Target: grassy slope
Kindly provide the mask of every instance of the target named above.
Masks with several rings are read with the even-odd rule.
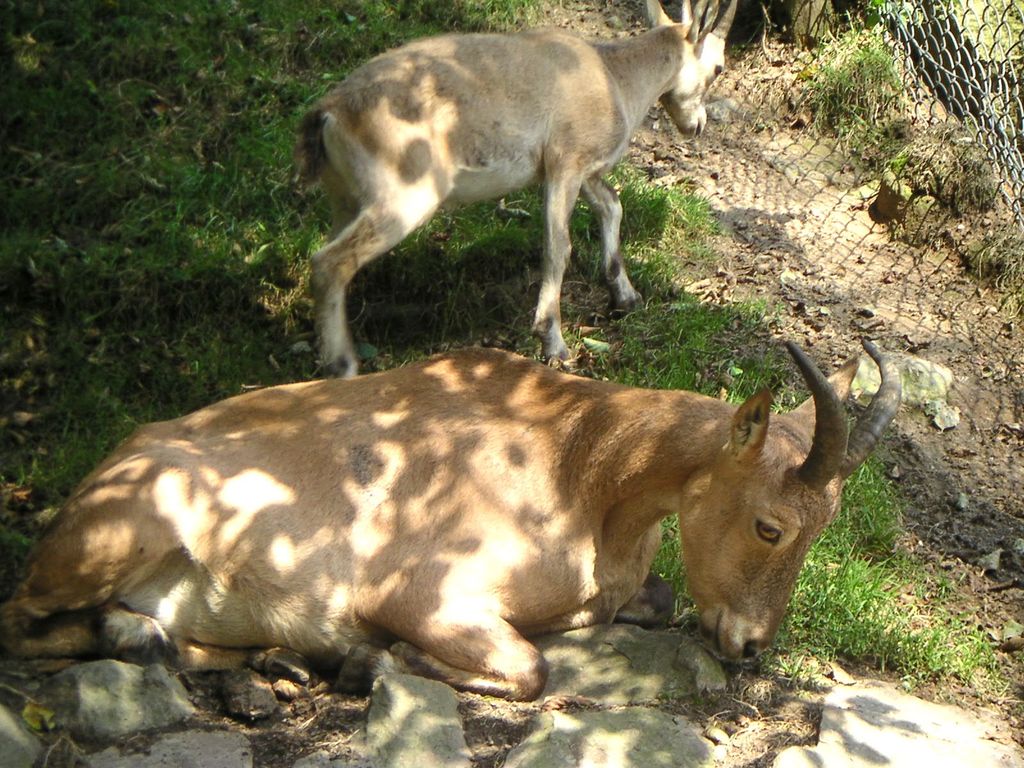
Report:
[[[0,538],[10,578],[40,513],[55,506],[104,454],[137,423],[180,414],[251,385],[291,381],[314,376],[307,257],[321,239],[327,217],[318,196],[299,196],[290,182],[293,129],[306,106],[355,64],[401,40],[444,29],[473,29],[521,21],[534,0],[262,3],[70,1],[60,4],[17,3],[0,8],[5,78],[0,78],[0,131],[5,149],[0,162],[0,297],[5,319],[0,331],[0,386],[4,424],[0,446],[4,515]],[[598,243],[585,208],[575,216],[573,235],[579,257],[566,289],[567,341],[579,344],[579,325],[598,327],[586,334],[612,342],[613,353],[595,356],[590,372],[638,385],[694,388],[739,399],[766,385],[781,391],[784,404],[795,403],[792,368],[769,342],[772,309],[763,305],[701,306],[676,288],[680,261],[705,259],[714,221],[700,199],[649,187],[633,170],[618,172],[625,210],[625,253],[649,306],[613,326],[599,318],[604,301],[594,265]],[[491,339],[533,354],[527,329],[540,235],[539,198],[529,191],[507,202],[532,214],[528,220],[498,220],[489,205],[440,216],[391,255],[359,274],[351,300],[357,338],[373,341],[381,368],[452,345]],[[949,625],[941,610],[923,611],[908,625],[899,600],[907,584],[923,578],[893,553],[898,505],[876,465],[868,465],[851,483],[843,519],[811,553],[780,647],[782,665],[806,652],[871,656],[912,676],[969,674],[992,663],[974,635],[950,658],[920,655]],[[670,525],[658,568],[681,585]]]

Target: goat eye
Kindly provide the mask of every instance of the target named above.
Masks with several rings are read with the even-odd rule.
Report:
[[[781,529],[761,521],[757,521],[756,526],[756,530],[759,537],[763,540],[769,543],[774,544],[778,543],[783,533]]]

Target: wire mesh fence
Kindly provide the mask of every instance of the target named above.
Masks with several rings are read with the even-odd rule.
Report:
[[[1024,228],[1024,55],[1024,4],[1019,0],[959,0],[946,4],[927,0],[911,2],[887,0],[879,11],[906,68],[932,95],[944,111],[969,126],[995,166],[1002,182],[1000,191],[1020,226]]]
[[[995,279],[980,279],[974,254],[988,247],[992,234],[1007,230],[1024,236],[1021,73],[1024,69],[1022,0],[987,0],[989,6],[932,5],[932,0],[887,1],[877,26],[825,36],[814,51],[802,51],[769,29],[730,49],[727,69],[711,90],[708,131],[695,139],[682,139],[665,116],[655,109],[633,142],[629,160],[656,184],[692,189],[708,200],[726,234],[716,246],[716,259],[685,288],[703,301],[722,304],[755,296],[772,306],[769,333],[802,340],[819,358],[838,363],[868,337],[890,352],[922,358],[948,368],[952,378],[946,400],[961,413],[959,426],[941,432],[921,403],[908,404],[898,426],[906,459],[899,468],[910,499],[906,519],[924,542],[966,559],[1024,535],[1024,509],[1017,490],[1024,481],[1024,351],[1019,336],[1019,321]],[[634,14],[624,15],[622,1],[560,0],[565,24],[585,34],[619,36],[623,26],[643,29],[643,2],[630,3]],[[863,136],[855,141],[843,132],[852,123]],[[971,506],[970,525],[957,504]],[[623,21],[605,29],[606,18]],[[890,202],[900,213],[881,210]]]

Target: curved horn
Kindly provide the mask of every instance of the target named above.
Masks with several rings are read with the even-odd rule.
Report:
[[[690,22],[687,38],[690,42],[696,45],[707,34],[707,20],[712,0],[703,0],[699,5],[695,6],[691,5],[690,0],[684,0],[682,13],[683,23],[686,23],[685,19],[689,16]]]
[[[822,488],[838,475],[846,457],[848,435],[844,411],[836,392],[822,373],[797,345],[787,341],[786,346],[802,374],[813,397],[815,412],[815,429],[811,448],[804,462],[797,471],[798,477],[812,488]]]
[[[724,39],[727,37],[732,25],[738,5],[738,0],[731,0],[720,14],[711,32]]]
[[[864,348],[877,365],[881,375],[881,383],[869,406],[857,421],[849,437],[846,455],[840,469],[840,475],[844,478],[850,475],[867,457],[873,450],[884,431],[895,417],[901,402],[901,377],[896,365],[889,356],[883,356],[871,341],[862,340]]]

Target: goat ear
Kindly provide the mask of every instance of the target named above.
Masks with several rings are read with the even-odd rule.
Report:
[[[849,394],[860,362],[860,356],[854,356],[828,378],[829,382],[841,403],[845,401]],[[805,418],[813,420],[815,416],[815,408],[813,397],[809,397],[791,412]]]
[[[748,460],[758,456],[764,444],[768,429],[770,410],[772,402],[772,393],[766,389],[754,395],[741,405],[733,417],[730,436],[730,450],[733,455],[742,460]]]
[[[648,26],[655,27],[671,25],[674,23],[664,10],[659,0],[647,0],[646,5],[646,14]]]

